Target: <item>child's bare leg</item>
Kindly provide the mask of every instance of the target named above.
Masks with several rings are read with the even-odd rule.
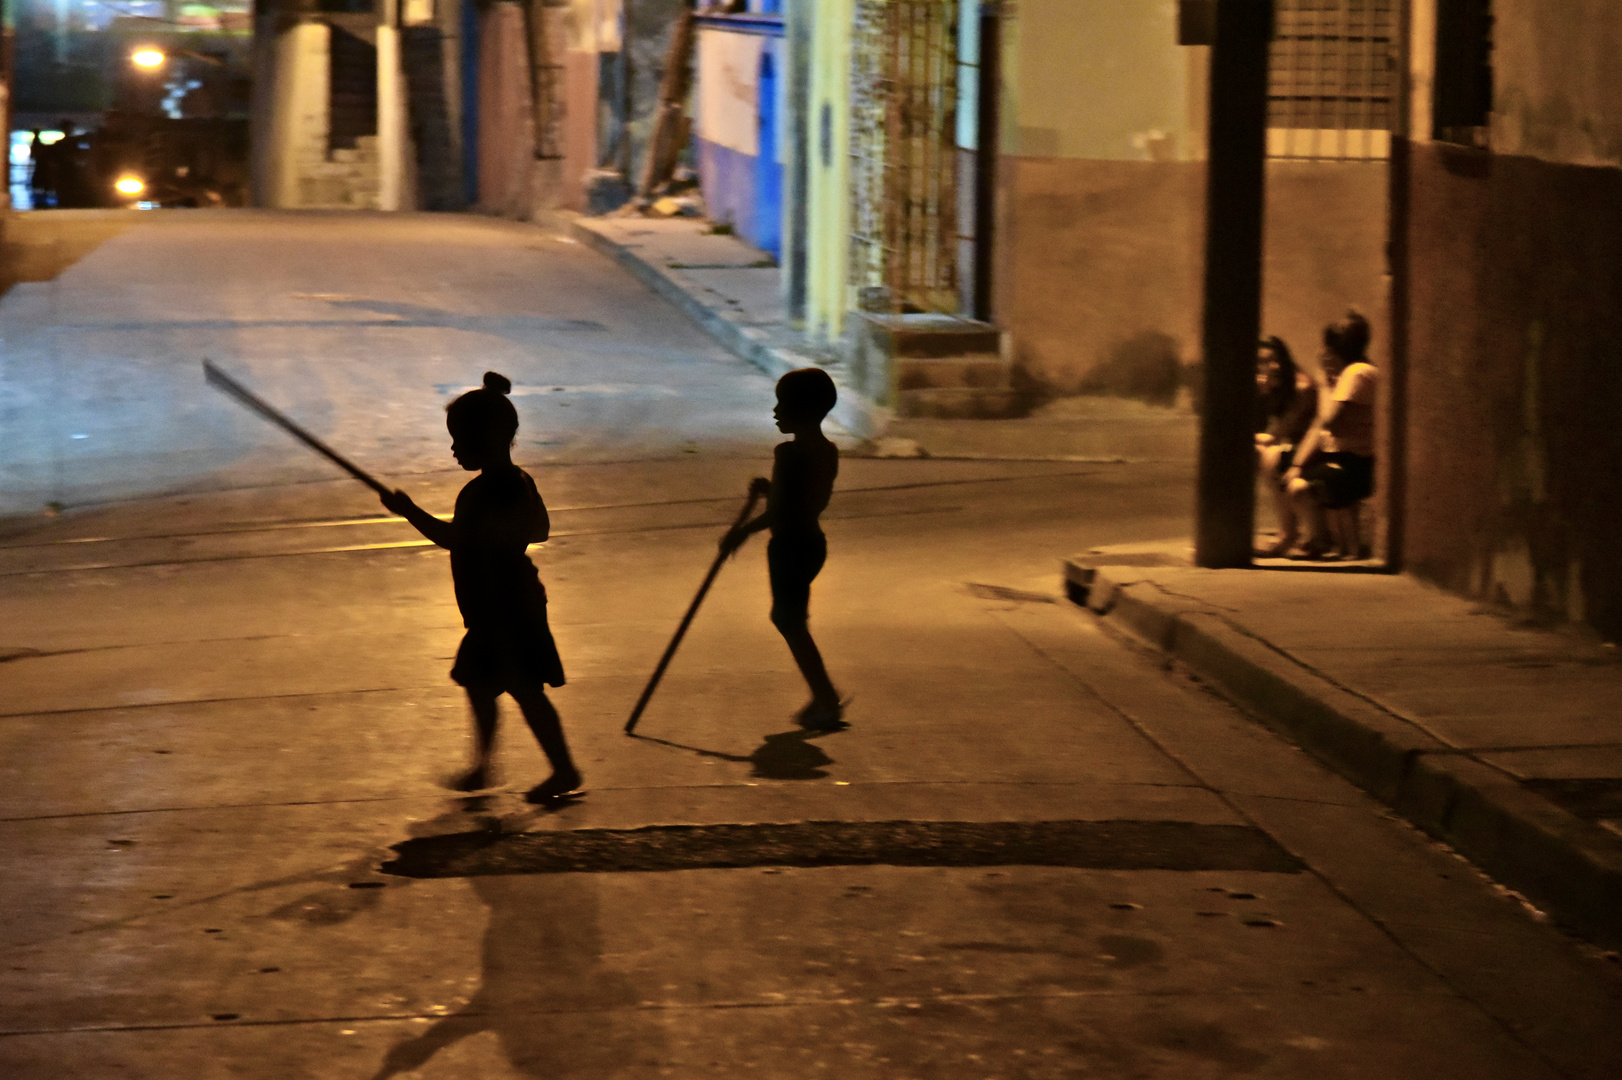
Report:
[[[1358,509],[1355,505],[1351,507],[1339,508],[1329,512],[1332,526],[1340,553],[1346,558],[1355,559],[1361,557],[1362,549],[1358,516]]]
[[[1279,528],[1279,540],[1275,546],[1278,553],[1283,554],[1293,547],[1299,535],[1299,521],[1294,504],[1282,486],[1275,480],[1270,487]]]
[[[475,749],[475,761],[468,771],[452,782],[453,789],[463,791],[475,791],[489,786],[492,753],[497,724],[497,694],[468,689],[467,693],[474,721]]]
[[[1308,527],[1307,547],[1316,551],[1329,545],[1328,527],[1324,511],[1308,481],[1298,478],[1289,484],[1287,494],[1299,519],[1304,519]]]
[[[806,620],[781,617],[774,612],[772,621],[783,636],[812,694],[814,705],[826,707],[838,707],[839,697],[828,676],[822,657],[809,631]]]
[[[1282,454],[1281,448],[1272,448],[1263,457],[1266,482],[1273,502],[1279,529],[1279,537],[1274,549],[1277,554],[1284,554],[1294,546],[1299,534],[1299,521],[1295,507],[1277,470]]]
[[[580,785],[581,777],[573,761],[562,730],[560,717],[544,691],[538,688],[511,691],[527,723],[553,768],[553,776],[532,790],[531,794],[544,796],[567,793]]]

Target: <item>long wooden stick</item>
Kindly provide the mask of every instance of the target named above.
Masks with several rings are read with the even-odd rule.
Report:
[[[695,596],[636,704],[624,728],[626,734],[632,734],[645,708],[652,696],[706,595],[730,553],[718,552]],[[733,529],[743,525],[750,517],[760,496],[752,490],[749,497],[733,524]]]
[[[205,358],[203,365],[206,381],[246,406],[287,431],[381,495],[392,493],[389,488],[258,397],[211,362]]]

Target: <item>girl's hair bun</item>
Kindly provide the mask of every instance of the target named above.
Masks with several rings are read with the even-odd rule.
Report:
[[[484,376],[482,384],[484,389],[504,395],[510,394],[512,386],[511,381],[506,377],[494,371],[487,371]]]

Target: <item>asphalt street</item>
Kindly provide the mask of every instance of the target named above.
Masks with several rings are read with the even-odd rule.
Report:
[[[1193,472],[1187,463],[884,460],[848,450],[827,516],[830,560],[813,593],[812,625],[848,707],[849,730],[812,736],[792,724],[805,690],[768,618],[763,549],[753,542],[725,569],[633,740],[620,727],[754,476],[770,467],[772,387],[606,260],[546,229],[460,217],[182,214],[123,231],[54,281],[21,286],[0,302],[7,522],[0,552],[0,1077],[11,1078],[510,1078],[709,1077],[1554,1079],[1622,1076],[1619,968],[1306,756],[1061,597],[1059,558],[1094,546],[1165,541],[1187,534]],[[370,492],[201,384],[207,354],[434,512],[448,512],[465,475],[450,462],[442,406],[491,367],[513,377],[521,425],[516,452],[552,508],[553,540],[535,549],[569,681],[553,695],[586,778],[586,796],[551,810],[521,800],[547,766],[507,705],[496,792],[463,798],[440,786],[470,752],[465,701],[446,673],[461,633],[445,556],[381,510]]]

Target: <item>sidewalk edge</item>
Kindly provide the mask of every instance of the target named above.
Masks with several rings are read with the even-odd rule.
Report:
[[[815,360],[783,347],[768,344],[764,332],[739,323],[701,301],[665,271],[638,257],[632,250],[591,227],[587,221],[577,219],[570,222],[571,233],[577,239],[615,261],[654,292],[675,306],[729,350],[775,379],[793,369],[818,365]],[[891,413],[844,384],[835,376],[840,398],[829,416],[837,423],[861,438],[875,438],[882,434],[891,417]]]
[[[1422,829],[1446,843],[1580,933],[1610,947],[1622,946],[1622,844],[1488,765],[1429,736],[1420,729],[1327,680],[1210,610],[1135,590],[1130,568],[1113,576],[1109,567],[1098,567],[1086,606],[1181,663],[1240,707],[1292,740]]]

